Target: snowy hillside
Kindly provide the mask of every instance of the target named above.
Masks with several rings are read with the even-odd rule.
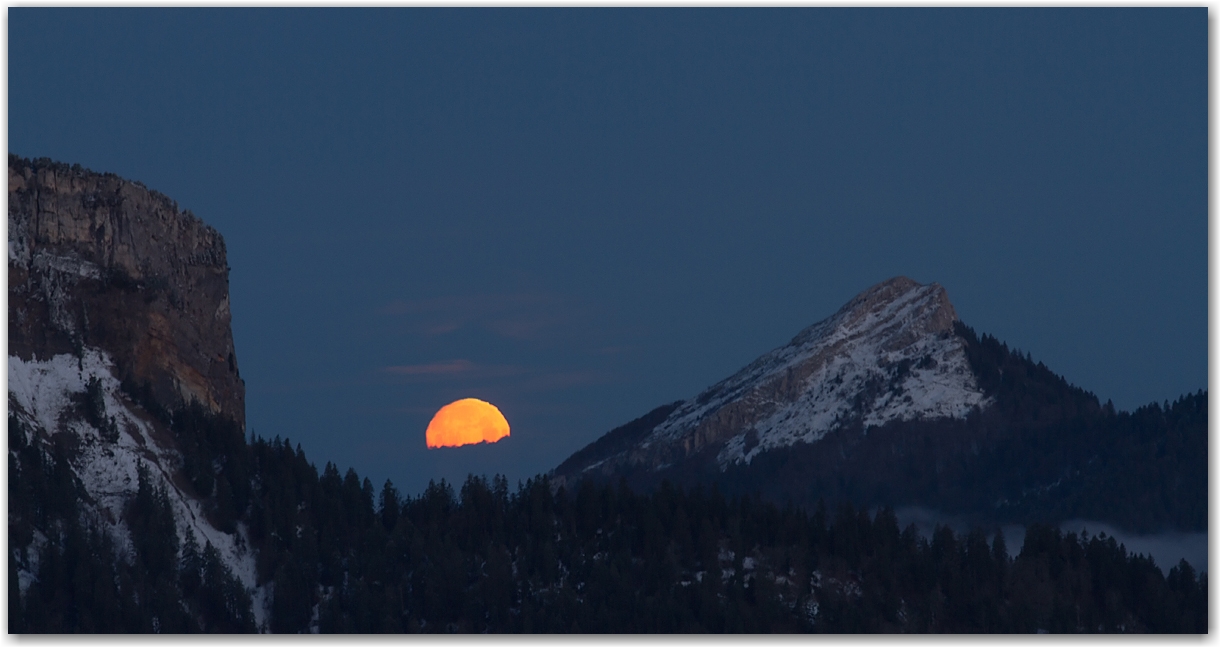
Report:
[[[659,470],[699,451],[713,448],[720,469],[736,463],[750,463],[759,453],[799,443],[815,442],[834,429],[857,423],[864,431],[894,421],[964,417],[973,409],[989,404],[967,362],[964,341],[952,332],[956,314],[940,284],[922,285],[900,276],[862,292],[832,316],[800,332],[790,343],[771,351],[732,376],[680,405],[632,450],[590,464],[583,469],[608,468],[622,460]]]
[[[718,456],[719,463],[748,462],[761,451],[820,439],[826,432],[858,416],[866,430],[891,421],[965,416],[973,407],[983,405],[985,398],[967,364],[963,341],[950,333],[951,322],[957,318],[939,284],[922,286],[907,279],[895,279],[866,291],[830,318],[806,329],[787,345],[770,352],[735,375],[710,388],[672,414],[645,443],[675,441],[731,406],[751,412],[750,420],[728,440]]]
[[[214,545],[231,572],[240,579],[253,598],[256,624],[266,627],[268,592],[255,584],[255,557],[247,548],[247,532],[241,523],[233,536],[213,528],[205,518],[200,502],[183,491],[181,478],[177,473],[181,458],[174,448],[168,431],[158,427],[151,417],[122,393],[114,373],[114,363],[106,352],[85,348],[80,358],[64,353],[45,360],[25,361],[15,356],[9,356],[8,384],[10,413],[32,431],[26,442],[49,444],[55,435],[70,434],[78,441],[73,468],[92,504],[87,507],[95,522],[108,530],[118,546],[130,556],[134,548],[123,515],[125,505],[136,493],[138,464],[147,465],[154,484],[166,488],[180,534],[183,538],[193,536],[199,546]],[[100,391],[105,416],[111,420],[110,433],[87,421],[86,409],[90,381],[95,379],[95,391]],[[18,564],[23,593],[37,570],[37,564]]]

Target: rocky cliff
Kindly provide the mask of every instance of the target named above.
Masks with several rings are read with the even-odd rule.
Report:
[[[145,392],[167,409],[174,410],[193,400],[244,428],[244,383],[239,374],[231,331],[225,244],[220,234],[167,197],[129,180],[43,159],[33,161],[9,155],[9,354],[27,361],[66,353],[79,356],[86,347],[108,352],[121,373],[118,379]]]
[[[233,615],[253,619],[226,626],[231,630],[265,627],[268,591],[257,583],[247,524],[241,520],[250,489],[244,427],[244,383],[239,374],[230,324],[226,252],[222,235],[168,198],[135,182],[43,159],[33,161],[9,155],[9,347],[8,370],[9,464],[10,594],[28,595],[31,586],[57,572],[43,567],[49,555],[65,555],[63,528],[90,528],[108,536],[118,560],[146,576],[150,542],[171,537],[168,564],[178,561],[176,539],[198,546],[219,560],[231,589]],[[151,532],[138,496],[141,487],[157,494],[155,509],[164,510],[168,520]]]
[[[714,455],[720,470],[737,463],[749,463],[760,453],[797,444],[815,442],[831,431],[855,425],[866,429],[897,421],[965,417],[970,411],[988,404],[969,367],[962,340],[952,332],[957,316],[942,286],[934,283],[925,286],[905,277],[896,277],[865,290],[828,318],[801,331],[789,343],[761,357],[733,375],[676,406],[632,447],[577,465],[573,460],[556,470],[562,476],[589,469],[609,475],[627,466],[655,471],[699,454]]]

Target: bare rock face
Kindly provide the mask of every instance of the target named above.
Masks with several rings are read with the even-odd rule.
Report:
[[[630,447],[608,455],[585,454],[586,460],[565,462],[555,473],[561,477],[584,473],[608,475],[626,471],[656,471],[701,457],[723,470],[732,465],[748,464],[762,452],[817,441],[835,429],[858,428],[863,431],[892,422],[964,417],[972,410],[988,404],[967,362],[963,340],[953,332],[957,315],[942,286],[934,283],[925,286],[905,277],[897,277],[871,287],[853,298],[832,316],[801,331],[788,344],[767,353],[733,375],[676,406]]]
[[[112,174],[101,174],[44,159],[32,161],[9,155],[9,354],[27,362],[70,352],[80,356],[89,348],[106,351],[122,373],[118,378],[171,411],[196,400],[213,413],[234,420],[244,429],[244,383],[238,371],[230,323],[227,261],[224,241],[219,233],[163,195]]]

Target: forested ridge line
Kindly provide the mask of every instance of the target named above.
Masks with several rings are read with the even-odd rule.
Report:
[[[901,529],[891,509],[870,513],[847,504],[806,510],[775,505],[751,496],[726,497],[713,488],[678,488],[665,484],[650,493],[633,492],[624,485],[584,482],[565,489],[540,476],[511,489],[505,478],[470,477],[459,487],[435,482],[418,495],[402,496],[388,480],[379,490],[351,469],[342,475],[331,462],[320,471],[287,440],[255,438],[242,449],[250,480],[246,504],[231,517],[247,526],[261,584],[273,585],[267,630],[275,632],[579,632],[1207,632],[1206,577],[1183,561],[1164,574],[1148,557],[1131,555],[1111,538],[1066,533],[1047,525],[1028,525],[1024,547],[1011,556],[1000,532],[977,529],[963,535],[941,526],[927,539],[910,526]],[[10,632],[254,631],[249,595],[209,550],[180,540],[162,493],[143,485],[127,511],[136,550],[133,563],[119,557],[105,535],[81,513],[81,494],[67,470],[65,449],[42,450],[17,438],[10,418]],[[37,576],[23,593],[16,579],[15,554],[36,551]],[[227,488],[215,487],[211,496],[233,497]],[[190,433],[206,435],[207,425],[195,425]]]

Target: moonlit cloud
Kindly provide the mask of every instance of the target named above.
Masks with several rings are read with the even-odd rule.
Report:
[[[436,337],[471,329],[482,330],[500,338],[518,341],[545,341],[560,337],[583,336],[589,333],[596,318],[586,308],[560,295],[540,292],[527,292],[515,294],[451,296],[406,301],[396,299],[380,309],[382,314],[402,318],[405,332],[426,337]]]
[[[609,382],[612,376],[607,372],[595,370],[570,371],[541,373],[523,382],[521,388],[527,391],[547,391],[560,390],[579,386]]]
[[[615,345],[607,346],[595,349],[593,353],[600,355],[618,355],[636,350],[637,346],[633,344],[624,344],[620,345]]]
[[[450,375],[459,373],[468,372],[474,368],[474,364],[468,360],[459,359],[450,361],[425,364],[391,366],[384,368],[386,372],[404,375]]]
[[[611,381],[613,377],[610,372],[590,369],[580,370],[563,370],[551,368],[500,364],[480,364],[464,358],[428,363],[386,366],[381,369],[382,373],[409,378],[414,382],[427,382],[457,384],[476,382],[486,384],[500,382],[500,387],[515,392],[539,392],[554,391]]]
[[[465,359],[455,359],[444,361],[421,364],[397,365],[384,367],[382,371],[395,375],[444,378],[449,377],[468,377],[473,378],[506,377],[521,373],[524,368],[511,365],[493,365],[477,364]]]

